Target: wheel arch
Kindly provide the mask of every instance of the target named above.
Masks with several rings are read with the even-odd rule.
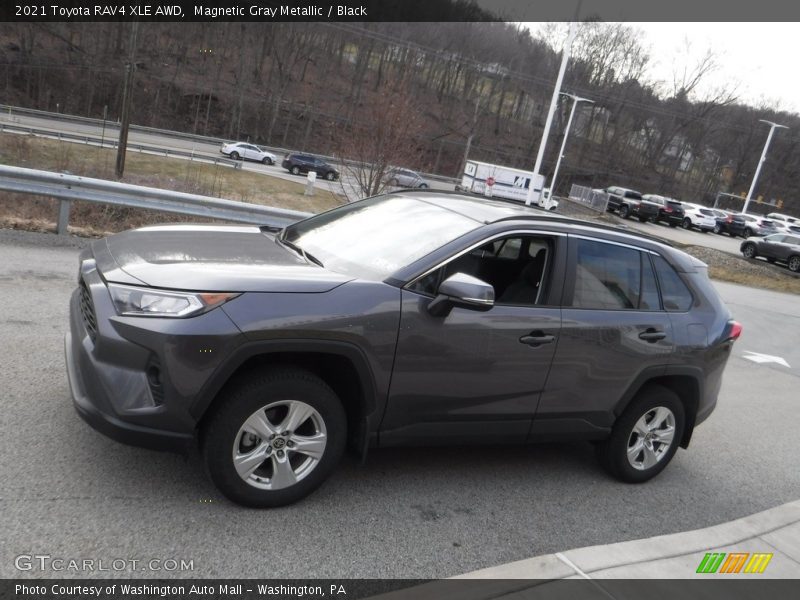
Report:
[[[660,368],[647,370],[640,375],[629,388],[615,407],[614,412],[615,417],[619,417],[635,398],[649,386],[658,385],[673,391],[682,403],[685,415],[685,426],[680,444],[682,448],[687,448],[690,442],[695,424],[701,398],[703,397],[703,372],[699,367],[683,366],[668,366],[664,369]]]
[[[342,402],[347,417],[350,441],[364,456],[372,433],[369,423],[369,417],[376,413],[378,395],[374,377],[367,358],[359,348],[346,342],[303,340],[281,340],[245,344],[214,373],[191,408],[191,412],[197,420],[197,429],[201,431],[205,421],[219,403],[224,402],[224,389],[255,370],[282,366],[305,369],[319,377],[332,388]]]

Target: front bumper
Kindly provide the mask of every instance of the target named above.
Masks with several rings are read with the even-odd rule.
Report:
[[[186,319],[127,317],[117,315],[107,288],[92,258],[81,263],[79,288],[73,293],[70,304],[70,329],[65,338],[65,356],[70,388],[75,407],[80,416],[95,429],[113,439],[128,444],[161,450],[183,451],[194,442],[200,416],[192,412],[193,405],[206,389],[206,385],[225,357],[241,343],[243,336],[224,312],[218,309]]]
[[[90,399],[85,390],[83,381],[77,366],[73,350],[73,338],[70,331],[65,334],[65,354],[69,384],[74,406],[79,416],[93,428],[104,435],[121,443],[158,450],[185,452],[194,442],[194,435],[190,433],[180,433],[149,428],[123,421],[116,415],[105,412]]]

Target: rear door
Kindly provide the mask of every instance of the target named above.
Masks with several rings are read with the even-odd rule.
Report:
[[[569,236],[569,263],[566,274],[562,313],[562,327],[552,368],[536,414],[531,434],[532,439],[546,438],[552,433],[603,436],[614,421],[614,408],[626,392],[643,373],[662,374],[674,349],[673,331],[669,315],[663,310],[650,252],[632,246],[587,237]]]

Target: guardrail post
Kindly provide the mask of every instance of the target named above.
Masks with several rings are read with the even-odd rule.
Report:
[[[305,190],[304,195],[309,196],[313,196],[314,192],[314,184],[316,180],[317,173],[313,171],[309,171],[307,175],[307,184]]]
[[[57,233],[60,235],[68,235],[68,225],[70,209],[70,200],[65,199],[61,199],[59,203],[59,207],[57,227]]]

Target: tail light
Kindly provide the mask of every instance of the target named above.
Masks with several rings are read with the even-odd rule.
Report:
[[[743,329],[742,325],[736,321],[732,320],[728,322],[728,333],[726,337],[726,341],[735,341],[739,338],[742,333]]]
[[[731,223],[733,219],[732,220],[732,216],[728,216],[726,219],[726,220],[727,223]]]

